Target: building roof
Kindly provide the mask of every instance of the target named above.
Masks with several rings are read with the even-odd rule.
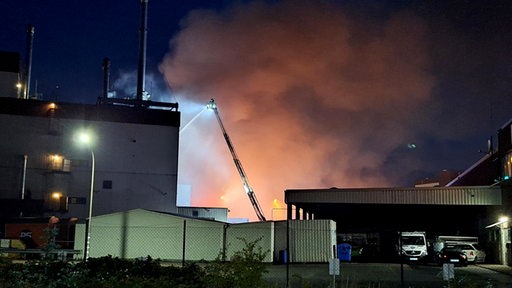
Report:
[[[285,203],[290,204],[302,203],[319,204],[323,203],[328,204],[403,204],[426,205],[501,205],[502,200],[501,196],[501,188],[494,186],[467,186],[463,187],[417,187],[395,188],[346,188],[342,189],[338,188],[322,189],[291,189],[285,190]]]
[[[180,112],[176,111],[160,109],[154,109],[142,106],[136,107],[125,105],[119,105],[114,103],[100,104],[53,103],[55,102],[29,99],[21,99],[5,97],[0,97],[0,114],[41,117],[68,119],[77,119],[89,121],[99,121],[140,124],[169,126],[180,127]],[[53,104],[56,106],[49,106]]]
[[[490,185],[494,184],[499,176],[499,161],[496,160],[496,156],[492,153],[488,153],[471,166],[456,177],[446,184],[447,187],[456,186],[486,185]]]

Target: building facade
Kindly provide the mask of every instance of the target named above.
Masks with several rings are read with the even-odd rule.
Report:
[[[2,218],[52,216],[83,219],[88,216],[92,195],[93,203],[92,215],[97,215],[137,208],[175,213],[176,207],[180,113],[175,105],[152,107],[149,102],[129,104],[112,102],[94,105],[52,102],[6,97],[0,99],[0,136],[3,140],[0,145],[0,191]],[[87,144],[81,143],[78,138],[79,133],[87,133],[93,141]]]

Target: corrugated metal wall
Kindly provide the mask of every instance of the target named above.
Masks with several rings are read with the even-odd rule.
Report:
[[[432,187],[390,188],[372,188],[350,189],[322,189],[300,190],[286,190],[285,195],[286,203],[352,203],[377,204],[414,204],[437,205],[501,205],[501,187],[479,186],[472,186],[470,187]]]
[[[224,223],[197,219],[189,219],[176,216],[139,209],[129,211],[93,217],[91,232],[89,257],[100,257],[110,255],[121,258],[134,258],[150,256],[164,260],[174,260],[181,261],[183,257],[183,243],[185,243],[185,256],[187,260],[214,260],[222,249],[223,245],[223,237]],[[75,232],[75,249],[83,249],[85,241],[85,224],[77,224]],[[81,259],[84,255],[77,255]]]
[[[197,219],[193,219],[139,209],[93,217],[91,233],[89,256],[94,258],[110,255],[117,257],[130,259],[149,256],[155,259],[178,261],[184,259],[188,261],[215,260],[223,250],[225,236],[226,256],[229,260],[236,252],[246,248],[245,243],[250,243],[256,241],[262,252],[268,252],[263,262],[275,262],[280,261],[280,251],[286,250],[286,221],[274,222],[270,221],[233,224]],[[333,248],[336,244],[336,223],[331,220],[290,220],[290,248],[288,253],[291,262],[324,263],[334,257]],[[85,223],[76,224],[74,249],[83,250],[85,241]],[[78,259],[82,258],[83,254],[74,256]]]
[[[226,253],[227,259],[230,259],[236,251],[240,251],[245,247],[245,243],[240,239],[244,239],[248,243],[258,241],[257,246],[261,247],[261,252],[268,252],[263,262],[271,262],[275,261],[274,254],[274,222],[252,222],[250,223],[242,223],[229,225],[226,231],[227,249]]]
[[[329,261],[329,259],[334,258],[334,247],[336,244],[336,223],[331,220],[289,220],[289,234],[290,240],[288,253],[290,262],[295,263],[309,263],[313,262],[324,263]],[[286,249],[286,229],[287,225],[286,221],[280,221],[276,223],[276,238],[275,249],[277,253],[282,250]]]

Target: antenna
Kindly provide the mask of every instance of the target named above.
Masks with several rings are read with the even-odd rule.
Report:
[[[30,84],[31,78],[32,60],[33,42],[35,29],[33,25],[28,25],[27,30],[27,57],[25,81],[24,93],[23,97],[24,99],[28,99],[30,95]]]
[[[137,89],[137,100],[142,101],[145,88],[145,81],[146,59],[146,54],[147,32],[147,12],[148,0],[141,0],[141,15],[140,13],[141,18],[139,34],[139,59],[138,66]]]

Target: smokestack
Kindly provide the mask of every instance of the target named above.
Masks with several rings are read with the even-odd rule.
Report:
[[[147,12],[148,0],[141,0],[141,14],[139,36],[139,62],[138,66],[137,89],[137,100],[142,101],[143,99],[143,94],[145,90],[145,79],[146,57],[146,44],[147,38],[146,40],[147,32]]]
[[[30,93],[31,72],[32,64],[32,58],[33,42],[35,29],[33,25],[28,25],[27,30],[27,49],[25,73],[25,86],[23,98],[28,100]]]
[[[101,103],[105,103],[107,98],[108,98],[109,85],[110,69],[110,59],[106,57],[103,60],[103,69],[104,73],[103,84],[103,93],[101,98],[99,102]]]

